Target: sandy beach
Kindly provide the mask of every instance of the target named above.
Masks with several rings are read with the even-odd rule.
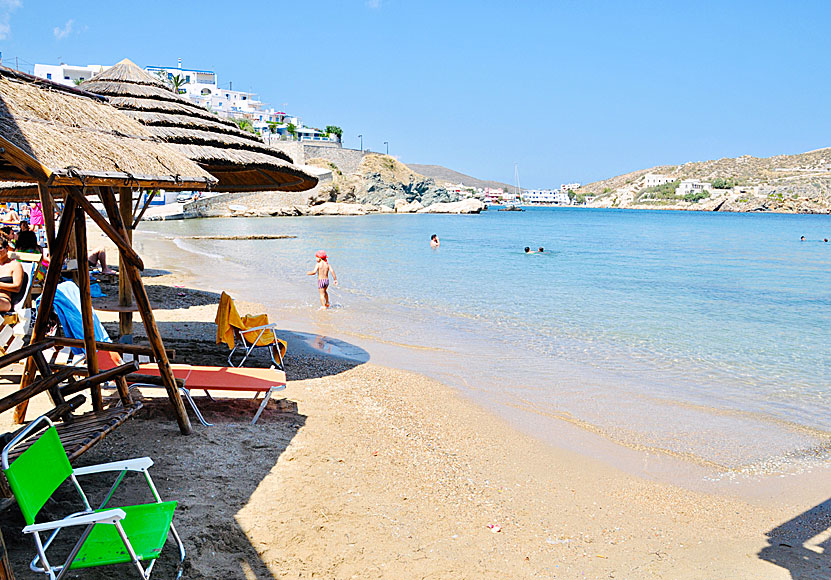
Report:
[[[531,578],[800,579],[828,577],[831,517],[828,488],[804,482],[798,495],[768,494],[756,499],[704,493],[633,476],[596,460],[535,441],[438,382],[413,373],[326,355],[296,329],[286,329],[288,385],[254,426],[248,423],[260,402],[245,398],[197,399],[212,428],[194,423],[194,434],[182,437],[160,391],[142,392],[146,409],[81,458],[80,465],[129,456],[150,455],[155,460],[153,475],[164,497],[180,501],[175,521],[189,551],[184,578],[458,579],[467,578]],[[145,283],[167,347],[177,350],[176,362],[224,365],[228,350],[215,344],[214,316],[219,295],[193,286],[193,278],[177,265],[172,253],[144,256],[147,268]],[[21,535],[22,517],[14,506],[3,513],[0,522],[17,578],[35,577],[25,569],[33,551],[31,540]],[[157,574],[163,577],[172,570],[172,560],[162,557]],[[237,302],[240,312],[263,312],[259,304]],[[43,395],[30,408],[30,417],[49,406]],[[111,333],[117,333],[116,316],[101,316]],[[82,575],[87,578],[113,578],[111,570]],[[109,482],[96,480],[91,489],[104,494]],[[10,412],[1,416],[5,430],[12,429]],[[104,283],[104,292],[115,294],[118,286]],[[128,494],[124,500],[139,501],[145,496]],[[141,342],[142,326],[136,323],[137,342]],[[138,480],[129,488],[144,492]]]

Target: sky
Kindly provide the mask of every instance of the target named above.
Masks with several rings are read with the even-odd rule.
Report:
[[[310,127],[341,126],[345,147],[364,148],[392,154],[405,163],[438,164],[479,178],[514,183],[514,164],[518,167],[522,188],[551,188],[567,182],[586,183],[653,166],[744,155],[761,157],[796,153],[831,146],[831,115],[827,115],[831,83],[829,71],[831,2],[822,1],[580,1],[324,0],[220,2],[212,0],[118,3],[0,0],[0,47],[4,65],[31,71],[33,64],[112,64],[126,57],[140,65],[175,66],[179,57],[185,67],[217,71],[221,85],[256,92],[263,101],[299,117]]]

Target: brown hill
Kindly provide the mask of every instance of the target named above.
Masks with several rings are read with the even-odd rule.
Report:
[[[831,147],[800,154],[758,158],[747,155],[739,157],[656,167],[636,171],[582,186],[578,193],[596,196],[589,205],[600,207],[631,207],[661,209],[716,209],[738,211],[828,212],[831,207]],[[643,195],[645,187],[645,176],[651,173],[664,175],[674,180],[695,179],[709,183],[719,178],[732,181],[732,189],[710,191],[709,199],[696,202],[686,202],[680,199],[646,199]]]
[[[483,180],[437,165],[427,165],[407,163],[407,167],[420,174],[435,179],[437,182],[457,185],[461,183],[467,186],[475,188],[494,188],[513,189],[511,185],[497,181]]]

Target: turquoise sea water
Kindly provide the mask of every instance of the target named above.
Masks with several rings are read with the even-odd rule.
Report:
[[[264,303],[290,327],[332,335],[357,344],[374,345],[375,361],[433,374],[543,438],[555,438],[554,422],[565,420],[629,446],[658,450],[737,471],[792,470],[825,456],[831,425],[831,244],[820,241],[831,236],[830,216],[533,208],[523,212],[486,212],[477,216],[409,215],[298,218],[220,219],[148,223],[141,227],[176,239],[184,255],[218,288],[224,286],[239,296]],[[319,313],[315,281],[306,275],[317,249],[326,249],[342,285],[332,291],[334,310]],[[201,235],[288,234],[295,239],[236,241],[187,239]],[[238,265],[247,275],[218,282],[222,262]],[[429,247],[429,236],[436,232],[442,243],[437,251]],[[543,254],[524,255],[524,246],[545,247]]]

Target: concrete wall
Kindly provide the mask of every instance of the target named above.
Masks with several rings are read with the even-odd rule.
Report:
[[[341,171],[345,176],[356,172],[365,153],[358,150],[331,147],[315,145],[303,144],[304,159],[321,158],[334,163]]]
[[[344,175],[355,173],[365,153],[358,150],[342,148],[334,144],[311,144],[307,142],[287,141],[273,141],[271,146],[288,154],[296,164],[305,165],[309,159],[321,158],[336,164]]]

